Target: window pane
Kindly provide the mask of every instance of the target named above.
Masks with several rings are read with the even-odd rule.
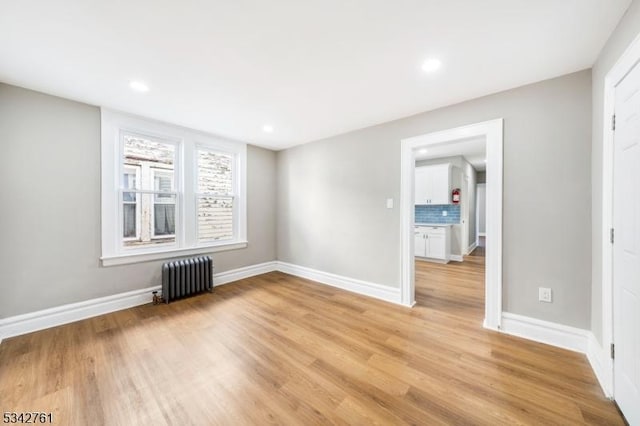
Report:
[[[156,190],[154,175],[157,174],[165,179],[165,185],[170,185],[170,191],[173,191],[175,152],[175,145],[169,143],[161,142],[137,136],[129,135],[124,135],[124,166],[123,189],[135,188],[145,190]],[[139,176],[135,175],[137,169]],[[133,178],[133,186],[130,184]]]
[[[175,243],[175,230],[176,196],[169,193],[175,191],[175,173],[174,169],[176,152],[176,145],[136,135],[124,135],[123,160],[123,179],[122,183],[123,193],[123,235],[125,247],[140,247]],[[135,191],[126,191],[133,189],[147,191],[158,191],[155,193],[143,193]]]
[[[205,193],[228,194],[233,194],[232,168],[233,164],[233,156],[214,152],[206,150],[198,150],[198,193]]]
[[[128,203],[135,203],[136,201],[136,193],[134,192],[124,192],[123,195],[123,202]]]
[[[200,242],[207,241],[233,239],[233,198],[227,197],[223,198],[207,196],[203,196],[198,198],[198,239]]]
[[[154,183],[154,191],[173,192],[174,188],[173,173],[169,172],[163,170],[153,169]],[[155,199],[156,202],[166,202],[173,203],[173,194],[156,194]]]
[[[136,204],[123,204],[123,238],[136,238]]]
[[[123,177],[123,188],[126,189],[137,189],[136,169],[127,167],[125,170]]]
[[[171,244],[175,243],[176,215],[176,196],[169,194],[161,194],[169,196],[160,203],[155,202],[155,197],[160,194],[153,194],[126,192],[122,195],[133,194],[134,203],[123,201],[123,237],[126,239],[123,243],[124,247],[150,247],[161,244]]]
[[[154,206],[154,236],[169,235],[175,234],[175,204],[156,204]]]
[[[171,192],[172,190],[173,185],[172,184],[172,180],[170,176],[164,176],[156,174],[155,179],[155,190],[165,192]]]

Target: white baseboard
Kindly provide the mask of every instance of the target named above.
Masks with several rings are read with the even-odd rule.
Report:
[[[602,347],[593,333],[589,332],[588,348],[586,354],[592,368],[606,397],[612,399],[613,397],[613,364],[609,352]]]
[[[481,237],[486,237],[486,233],[478,233],[478,236]]]
[[[152,299],[152,291],[161,291],[161,285],[147,288],[60,306],[42,310],[31,313],[0,319],[0,344],[2,339],[49,328],[149,303]],[[400,305],[400,292],[399,288],[393,288],[307,268],[282,262],[271,261],[214,274],[214,286],[219,286],[243,279],[277,270],[357,293],[395,303]]]
[[[292,275],[304,278],[352,292],[382,300],[396,304],[401,304],[401,296],[400,289],[351,278],[292,264],[278,261],[277,264],[277,270]]]
[[[452,255],[454,254],[450,255],[450,260],[459,262],[463,262],[463,256],[461,255]]]
[[[5,338],[16,336],[65,324],[149,303],[152,301],[152,291],[161,291],[161,285],[118,294],[60,306],[42,310],[31,313],[0,319],[0,342]],[[276,270],[276,262],[273,261],[214,274],[214,286],[218,286],[242,279]]]
[[[465,254],[467,255],[471,253],[478,245],[478,243],[477,241],[473,243],[467,248],[467,250]]]
[[[503,311],[500,332],[586,354],[588,360],[606,396],[611,398],[613,391],[612,362],[607,353],[598,342],[591,331],[554,323]],[[0,344],[2,339],[57,326],[108,313],[150,303],[152,299],[152,291],[161,291],[161,285],[147,288],[60,306],[26,314],[0,319]],[[218,286],[246,278],[274,271],[279,271],[359,294],[402,305],[400,289],[338,275],[280,261],[272,261],[214,274],[214,286]]]
[[[219,286],[243,279],[266,273],[276,271],[277,269],[277,261],[271,261],[264,263],[243,267],[228,271],[214,274],[214,286]]]
[[[501,332],[566,349],[586,354],[588,346],[588,342],[590,331],[582,329],[546,321],[506,312],[503,312],[502,317]]]
[[[160,291],[160,285],[147,288],[89,300],[60,306],[11,317],[0,320],[0,340],[6,338],[24,334],[73,322],[92,317],[152,302],[152,291]]]
[[[607,351],[603,349],[591,331],[532,318],[515,314],[504,312],[502,318],[501,332],[585,354],[606,397],[611,398],[613,394],[612,363]]]

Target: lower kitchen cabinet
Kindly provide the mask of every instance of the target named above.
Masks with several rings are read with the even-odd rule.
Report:
[[[449,227],[432,227],[416,226],[414,230],[415,252],[415,256],[430,259],[435,259],[447,262],[450,260],[450,232]]]

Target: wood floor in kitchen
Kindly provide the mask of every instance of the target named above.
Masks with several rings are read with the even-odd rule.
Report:
[[[538,424],[624,424],[613,403],[604,397],[583,355],[482,329],[484,257],[468,256],[463,263],[441,265],[417,261],[417,307],[410,309],[360,296],[278,272],[270,273],[216,288],[214,293],[160,306],[147,305],[3,341],[0,345],[0,410],[13,412],[34,411],[53,412],[54,423],[63,425],[264,424],[308,425],[313,424],[457,424],[491,425]]]

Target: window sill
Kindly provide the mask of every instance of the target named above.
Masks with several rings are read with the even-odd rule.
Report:
[[[241,241],[209,246],[205,246],[190,248],[173,249],[157,252],[130,254],[110,256],[104,256],[100,258],[103,267],[113,266],[137,263],[194,255],[208,253],[212,253],[245,248],[249,245],[247,241]]]

